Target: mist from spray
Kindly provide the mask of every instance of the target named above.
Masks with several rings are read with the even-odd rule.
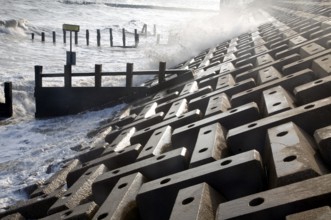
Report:
[[[195,14],[190,22],[174,27],[170,32],[167,46],[160,46],[156,49],[154,48],[149,51],[155,62],[162,60],[167,62],[168,66],[174,66],[180,61],[185,61],[196,55],[203,50],[214,46],[227,40],[229,40],[241,34],[254,31],[260,25],[272,21],[273,18],[267,13],[259,8],[256,8],[251,5],[245,4],[243,0],[240,4],[226,4],[221,7],[219,13],[210,15],[204,14]]]

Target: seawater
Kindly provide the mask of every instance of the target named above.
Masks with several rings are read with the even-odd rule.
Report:
[[[77,65],[73,68],[73,72],[93,72],[95,64],[103,64],[103,71],[125,71],[126,63],[134,63],[134,70],[157,69],[159,61],[166,61],[168,67],[179,63],[197,54],[202,50],[222,42],[242,33],[255,30],[257,26],[271,20],[269,16],[259,8],[247,8],[245,3],[250,1],[239,0],[231,5],[224,5],[219,11],[219,0],[191,0],[188,6],[187,1],[181,0],[162,1],[158,0],[94,1],[95,4],[75,4],[83,2],[72,0],[68,5],[63,1],[45,0],[41,1],[33,0],[0,0],[0,20],[23,19],[27,21],[27,29],[0,27],[0,102],[4,101],[2,82],[9,81],[13,82],[14,114],[12,118],[0,122],[0,209],[26,197],[21,189],[38,181],[41,182],[48,178],[61,167],[62,162],[74,157],[79,153],[74,150],[77,145],[89,146],[95,139],[87,137],[88,132],[98,128],[102,122],[113,117],[115,113],[126,107],[125,103],[112,108],[70,116],[39,120],[34,119],[35,106],[34,101],[34,65],[43,65],[43,73],[61,73],[66,60],[65,53],[69,49],[68,40],[66,45],[62,43],[62,24],[66,23],[80,25],[79,44],[72,49],[77,53]],[[148,31],[152,32],[154,23],[157,28],[157,33],[161,35],[161,43],[157,45],[155,36],[142,37],[139,47],[135,49],[129,49],[109,48],[109,28],[113,28],[115,44],[121,45],[121,29],[125,28],[132,33],[134,29],[141,30],[144,23],[148,25]],[[112,8],[103,3],[113,3],[138,4],[178,7],[186,7],[215,10],[215,12],[191,12],[125,8]],[[122,77],[105,79],[103,86],[117,86],[124,85],[125,81]],[[78,78],[73,81],[74,86],[93,86],[93,78]],[[46,86],[63,86],[63,79],[52,78],[45,81]],[[102,38],[101,47],[96,47],[96,29],[100,29]],[[84,33],[86,29],[90,29],[90,46],[86,46]],[[52,31],[57,32],[57,43],[53,44],[50,39]],[[133,82],[138,85],[145,81],[145,77],[136,77]],[[46,43],[40,43],[40,32],[46,32]],[[133,36],[127,35],[128,44],[133,44]],[[31,33],[35,33],[35,40],[31,41]]]

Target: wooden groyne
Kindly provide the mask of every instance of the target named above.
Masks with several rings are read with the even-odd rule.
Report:
[[[114,44],[114,39],[113,28],[109,28],[109,37],[108,35],[109,43],[110,47],[129,48],[137,48],[139,44],[140,40],[140,35],[136,28],[132,33],[130,32],[129,32],[124,28],[121,29],[121,37],[122,45],[118,45]],[[46,39],[48,35],[51,39],[51,42],[56,43],[58,34],[54,31],[53,31],[47,35],[46,35],[45,31],[40,33],[40,38],[41,42],[46,42]],[[101,30],[97,28],[96,33],[96,43],[99,48],[102,44],[101,43],[102,37]],[[86,45],[89,46],[90,44],[90,30],[87,29],[85,32]],[[78,46],[79,33],[77,32],[73,32],[74,34],[73,39],[74,37],[74,44]],[[127,35],[133,36],[134,45],[128,45],[127,41]],[[66,44],[67,42],[67,31],[63,30],[62,37],[63,35],[63,43]],[[35,39],[35,33],[31,33],[31,40],[34,41]],[[147,32],[143,32],[143,36],[147,36]]]
[[[102,71],[102,65],[95,65],[95,71],[90,73],[72,73],[72,69],[71,65],[64,65],[64,73],[43,73],[42,66],[35,66],[35,88],[36,110],[35,116],[38,118],[75,114],[83,111],[99,109],[115,105],[124,102],[129,102],[146,96],[160,89],[179,82],[183,80],[188,80],[193,78],[192,72],[188,70],[166,70],[166,64],[161,61],[159,70],[145,71],[133,71],[133,64],[129,63],[128,62],[126,72],[108,72]],[[134,87],[133,76],[142,76],[144,75],[154,75],[158,77],[158,83],[154,85]],[[125,76],[126,85],[123,87],[108,87],[102,86],[102,77],[114,77],[116,76]],[[94,86],[90,87],[73,87],[72,82],[72,77],[94,77]],[[43,78],[59,78],[59,77],[64,79],[64,87],[43,87]]]
[[[12,116],[13,114],[13,104],[12,87],[12,83],[10,82],[5,82],[4,85],[4,89],[5,101],[4,103],[0,103],[0,119],[3,118],[7,118]]]

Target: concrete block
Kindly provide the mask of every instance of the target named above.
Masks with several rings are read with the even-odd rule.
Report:
[[[230,102],[226,94],[225,93],[221,93],[221,94],[210,97],[209,100],[206,110],[205,115],[205,117],[209,117],[216,114],[224,112],[226,112],[231,106]]]
[[[234,79],[232,75],[230,74],[228,74],[224,76],[218,78],[216,86],[215,85],[216,90],[225,88],[226,87],[232,86],[236,84]]]
[[[295,98],[296,96],[297,103],[302,105],[305,104],[325,98],[331,96],[330,85],[331,87],[331,76],[328,76],[323,78],[295,87],[294,92]]]
[[[165,126],[165,127],[155,130],[146,144],[143,150],[139,155],[137,159],[138,160],[142,160],[155,156],[157,156],[172,149],[171,138],[172,132],[172,128],[169,126]]]
[[[25,220],[25,218],[19,213],[13,213],[15,214],[11,214],[0,219],[3,220]]]
[[[328,205],[331,198],[331,190],[330,186],[331,182],[331,175],[329,174],[296,183],[266,191],[223,203],[219,205],[216,217],[217,220],[233,219],[250,220],[252,219],[257,220],[263,220],[267,219],[274,220],[284,219],[288,215],[314,208],[322,206]]]
[[[258,56],[256,59],[256,66],[259,66],[267,64],[272,62],[275,60],[268,54],[263,54],[265,55]]]
[[[218,123],[214,124],[200,128],[197,139],[194,149],[191,149],[192,154],[189,167],[191,168],[195,167],[227,157],[228,153],[225,136],[227,131]]]
[[[156,179],[178,172],[185,170],[188,166],[188,152],[186,148],[178,148],[180,149],[173,150],[156,157],[149,158],[120,168],[115,170],[112,170],[106,173],[95,180],[92,187],[93,189],[93,195],[95,200],[97,204],[102,204],[105,200],[120,178],[134,173],[139,172],[144,175],[147,179],[152,180]]]
[[[169,119],[157,124],[139,131],[134,134],[131,138],[131,143],[135,144],[139,143],[145,146],[147,142],[151,136],[154,131],[161,128],[166,126],[170,126],[174,129],[194,122],[201,119],[201,114],[200,110],[194,110],[181,115],[181,116]]]
[[[83,203],[88,197],[92,195],[92,187],[91,187],[93,182],[98,176],[107,171],[107,168],[102,164],[95,167],[93,167],[89,169],[66,191],[64,195],[55,202],[49,209],[47,213],[50,215],[51,214],[65,210],[70,209],[72,209]]]
[[[149,104],[145,106],[144,106],[143,110],[139,113],[135,119],[135,121],[143,119],[150,117],[155,114],[155,110],[157,106],[157,103],[155,102],[150,104]]]
[[[274,80],[277,79],[281,78],[282,76],[278,70],[277,70],[273,67],[268,67],[259,71],[258,72],[257,80],[257,84],[260,85]]]
[[[180,96],[186,95],[187,94],[192,93],[198,90],[198,85],[196,81],[192,81],[194,82],[187,83],[184,87],[179,95]]]
[[[256,47],[254,50],[255,55],[259,55],[259,54],[267,52],[269,50],[265,45],[261,45],[263,46]]]
[[[291,55],[279,60],[274,60],[276,61],[267,64],[258,66],[251,70],[236,75],[236,82],[245,80],[249,78],[253,78],[256,79],[259,71],[268,67],[274,66],[272,67],[274,67],[279,71],[284,67],[300,59],[300,57],[298,54],[295,54]],[[299,71],[299,70],[295,71],[290,72],[293,73]],[[304,69],[306,68],[302,68],[300,70]]]
[[[66,182],[67,175],[73,170],[75,169],[75,168],[79,163],[80,162],[76,159],[74,159],[66,164],[61,170],[56,173],[50,178],[45,182],[43,184],[39,185],[37,189],[31,193],[30,198],[38,197],[39,196],[48,195],[52,193],[56,190],[63,186]]]
[[[267,139],[268,155],[269,177],[269,186],[272,188],[290,184],[325,174],[327,171],[324,166],[315,150],[317,148],[311,138],[297,126],[291,122],[268,129]]]
[[[331,98],[326,98],[306,105],[271,116],[256,121],[252,123],[246,124],[229,130],[227,137],[227,143],[230,151],[234,154],[253,149],[255,149],[262,153],[264,148],[265,140],[267,129],[292,121],[310,135],[313,135],[314,131],[317,129],[331,124],[331,115],[329,114],[329,110],[331,107]],[[313,118],[315,120],[310,120]]]
[[[295,108],[294,101],[292,97],[283,87],[279,86],[277,86],[264,91],[263,92],[264,115],[267,117],[268,116],[272,115]]]
[[[191,219],[200,220],[206,220],[215,219],[216,211],[219,203],[225,199],[220,195],[211,187],[206,183],[203,183],[186,188],[179,190],[170,218],[170,220],[193,220]]]
[[[300,36],[297,36],[289,40],[289,46],[292,47],[296,45],[300,44],[306,41],[307,41],[307,39],[299,35]]]
[[[188,111],[188,104],[186,99],[182,99],[182,100],[177,101],[173,103],[168,112],[165,116],[164,119],[165,120],[175,117],[178,117],[182,115]]]
[[[311,44],[306,45],[302,47],[301,46],[300,53],[301,57],[304,58],[320,52],[324,50],[325,50],[325,48],[321,46],[320,45],[315,43],[311,43]]]
[[[318,147],[322,157],[324,160],[328,165],[331,169],[331,126],[327,126],[316,130],[314,133],[314,137],[318,145]]]
[[[147,180],[142,174],[138,172],[124,177],[119,180],[102,205],[92,220],[98,220],[102,219],[107,220],[115,220],[136,219],[140,219],[137,205],[136,201],[136,197],[140,188],[143,183],[147,181]]]
[[[305,70],[300,71],[282,78],[268,82],[251,89],[236,94],[231,97],[231,101],[232,107],[234,107],[242,105],[249,102],[255,102],[259,103],[262,98],[263,91],[272,88],[276,86],[281,86],[288,91],[293,91],[293,89],[297,86],[307,83],[315,79],[316,79],[316,77],[314,73],[309,69],[305,69]]]
[[[317,208],[302,212],[293,214],[286,216],[286,220],[303,220],[301,219],[310,220],[324,220],[331,219],[331,211],[330,206],[322,206],[324,207]]]
[[[235,128],[245,123],[251,122],[256,120],[260,118],[259,110],[256,103],[250,103],[234,109],[229,110],[229,111],[212,116],[178,128],[174,130],[172,137],[172,141],[173,147],[177,148],[178,147],[185,146],[191,150],[195,145],[200,128],[217,123],[219,123],[227,129]]]
[[[264,187],[264,174],[263,167],[259,153],[256,151],[250,151],[245,153],[233,156],[204,165],[157,179],[146,183],[142,186],[137,197],[137,201],[142,219],[147,220],[156,220],[154,219],[164,220],[169,219],[177,193],[182,189],[202,183],[206,182],[225,198],[225,199],[230,200],[261,191]]]
[[[330,66],[331,58],[331,54],[329,54],[328,54],[313,60],[312,66],[312,70],[320,77],[322,77],[329,76],[331,72],[331,64]],[[331,50],[329,49],[328,48],[329,53],[331,53]]]
[[[50,207],[60,198],[61,198],[64,192],[62,188],[57,190],[50,194],[46,195],[39,196],[25,201],[21,201],[14,205],[6,209],[6,211],[0,213],[0,218],[16,213],[20,213],[24,218],[29,219],[37,219],[45,217],[48,215],[47,212]]]
[[[87,162],[83,163],[79,165],[69,173],[67,179],[67,183],[68,187],[70,187],[89,169],[93,167],[97,166],[101,164],[105,165],[108,169],[109,170],[115,169],[129,164],[134,162],[137,158],[143,147],[139,144],[135,144],[137,145],[129,146],[120,151],[104,155],[94,160]]]
[[[134,134],[137,128],[133,127],[126,130],[123,130],[106,148],[102,155],[105,155],[114,151],[120,151],[124,149],[126,147],[131,145],[130,143],[130,139]],[[106,139],[107,141],[107,138]]]
[[[321,76],[322,76],[324,72],[325,74],[324,65],[320,66],[320,64],[324,64],[323,63],[328,60],[323,60],[326,58],[321,58],[322,57],[330,53],[331,53],[331,49],[328,49],[305,58],[303,58],[299,60],[289,64],[283,66],[282,70],[284,75],[288,75],[302,70],[308,68],[312,68],[313,71],[317,73],[322,74]],[[322,59],[315,61],[315,60],[319,58],[320,58]],[[313,67],[313,60],[315,64]]]
[[[70,220],[90,220],[94,215],[98,209],[99,207],[96,203],[92,202],[87,203],[82,205],[80,205],[72,209],[66,210],[53,214],[39,220],[55,220],[59,219]]]

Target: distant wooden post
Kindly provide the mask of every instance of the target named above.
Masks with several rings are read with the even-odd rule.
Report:
[[[31,39],[34,40],[34,33],[31,33]]]
[[[125,28],[123,28],[122,31],[122,37],[123,43],[123,47],[126,47],[126,37]]]
[[[110,30],[110,46],[113,47],[113,35],[112,28],[110,28],[109,32]]]
[[[70,65],[65,65],[64,68],[64,87],[69,88],[72,86],[72,66]]]
[[[88,47],[89,45],[89,30],[86,30],[86,43]]]
[[[78,32],[77,31],[73,32],[76,34],[74,34],[75,38],[75,45],[78,45]]]
[[[5,111],[3,115],[3,116],[7,117],[11,117],[13,114],[13,105],[12,88],[12,83],[10,82],[5,82],[4,85],[5,101]]]
[[[43,31],[41,34],[41,41],[44,42],[45,42],[45,33]]]
[[[128,88],[132,87],[133,71],[133,63],[127,63],[126,72],[126,87]]]
[[[135,29],[134,32],[135,43],[135,47],[137,47],[139,43],[139,35],[137,31],[137,29]]]
[[[66,30],[63,29],[63,43],[66,43]]]
[[[54,30],[52,33],[53,41],[53,43],[56,43],[56,32]]]
[[[162,83],[165,82],[165,76],[166,66],[166,62],[160,62],[159,65],[159,74],[158,79],[160,85]]]
[[[147,37],[147,24],[143,25],[145,26],[145,37]]]
[[[95,87],[100,88],[102,83],[102,78],[100,77],[102,77],[101,73],[102,75],[102,65],[98,64],[96,64],[95,67]]]
[[[156,24],[154,24],[153,29],[153,35],[156,36],[156,31],[157,33],[156,28]]]
[[[160,34],[157,34],[157,44],[160,44]]]
[[[43,67],[41,66],[36,66],[34,67],[35,71],[35,88],[41,88],[42,86],[42,73]]]
[[[97,46],[100,47],[101,43],[100,44],[101,38],[100,29],[97,29]]]

